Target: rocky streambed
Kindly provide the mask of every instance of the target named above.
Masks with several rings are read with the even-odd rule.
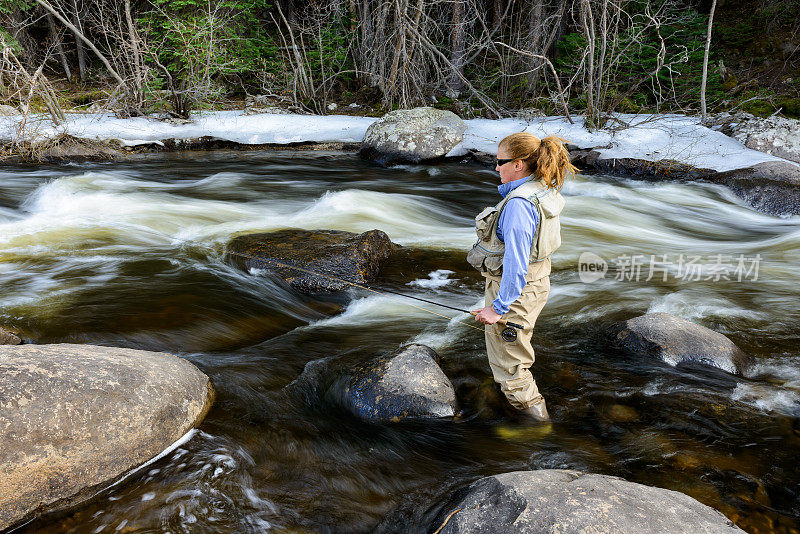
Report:
[[[55,343],[128,347],[96,349],[151,370],[148,351],[180,353],[184,377],[195,376],[203,399],[203,373],[214,386],[216,401],[191,438],[115,486],[102,489],[119,474],[99,475],[101,493],[64,513],[46,516],[27,526],[29,532],[141,530],[256,532],[277,528],[311,531],[480,531],[481,525],[515,524],[527,532],[570,521],[573,528],[683,531],[684,521],[706,531],[772,531],[796,529],[794,452],[797,441],[798,399],[796,379],[797,220],[770,216],[708,184],[643,182],[613,175],[582,176],[565,186],[564,247],[552,274],[553,293],[534,334],[537,378],[554,415],[553,424],[534,428],[515,423],[490,377],[480,332],[468,327],[470,317],[453,312],[441,318],[413,307],[399,297],[328,283],[335,277],[469,308],[480,302],[481,279],[464,261],[464,251],[473,241],[470,218],[496,195],[491,172],[459,164],[376,166],[346,153],[219,153],[147,157],[119,168],[105,163],[15,169],[0,181],[5,201],[0,210],[3,298],[0,323],[23,344],[3,350],[41,351]],[[119,423],[120,412],[167,414],[160,407],[118,409],[114,418],[76,401],[74,416],[87,420],[85,436],[110,434],[91,417]],[[624,259],[633,255],[664,255],[675,264],[653,277],[633,276]],[[133,402],[143,386],[95,387],[81,398]],[[581,255],[589,249],[607,263],[607,272],[592,282],[580,278]],[[712,259],[716,254],[762,258],[757,278]],[[699,276],[688,276],[677,268],[679,254],[701,256]],[[154,388],[146,396],[168,406],[202,406],[172,399]],[[188,411],[184,423],[165,424],[180,436],[201,417]],[[144,450],[120,472],[155,455]],[[175,388],[179,379],[159,372],[159,381]],[[88,377],[106,372],[86,359]],[[325,275],[295,275],[290,266]]]

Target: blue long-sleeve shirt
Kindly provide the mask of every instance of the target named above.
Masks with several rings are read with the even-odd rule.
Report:
[[[500,315],[507,313],[511,304],[519,298],[525,285],[533,236],[539,221],[539,215],[533,204],[524,198],[513,198],[507,202],[500,215],[496,231],[498,238],[505,243],[505,250],[503,260],[503,269],[498,296],[492,303],[493,309]],[[512,191],[527,181],[531,177],[526,177],[503,184],[498,187],[499,192],[504,198]]]

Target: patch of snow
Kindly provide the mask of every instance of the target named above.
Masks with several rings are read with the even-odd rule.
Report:
[[[669,159],[703,168],[724,171],[751,166],[763,162],[788,160],[746,148],[740,141],[700,124],[700,118],[680,115],[649,115],[615,114],[616,118],[630,126],[625,129],[588,131],[581,116],[574,117],[574,124],[569,124],[564,117],[509,118],[500,120],[473,119],[465,121],[467,128],[462,141],[449,152],[447,156],[461,156],[472,150],[495,154],[498,141],[513,132],[528,131],[539,137],[558,135],[579,148],[597,148],[601,158],[632,158],[650,161]],[[44,138],[66,133],[78,137],[103,140],[117,139],[124,145],[159,143],[166,139],[188,139],[206,136],[244,144],[285,144],[299,142],[360,142],[376,118],[335,115],[323,116],[267,113],[247,114],[241,111],[212,111],[198,114],[192,122],[185,124],[173,124],[143,117],[120,119],[110,114],[91,115],[69,114],[66,122],[56,128],[41,119],[35,135]],[[18,117],[0,117],[0,138],[15,136]]]

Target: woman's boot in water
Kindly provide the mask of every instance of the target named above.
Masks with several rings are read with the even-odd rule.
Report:
[[[521,419],[533,422],[550,422],[550,417],[547,410],[545,401],[542,397],[541,401],[527,408],[520,410]]]

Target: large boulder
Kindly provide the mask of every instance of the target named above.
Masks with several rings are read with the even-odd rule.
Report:
[[[728,186],[738,196],[760,211],[779,216],[800,214],[800,166],[789,162],[774,161],[776,162],[764,162],[750,167],[723,172],[705,176],[703,180]]]
[[[439,158],[444,156],[463,140],[466,124],[454,113],[429,107],[423,107],[407,110],[391,111],[369,126],[361,145],[360,155],[366,159],[377,161],[383,164],[402,163],[412,163]]]
[[[568,470],[540,470],[511,472],[483,478],[454,494],[427,529],[441,534],[546,533],[572,533],[589,532],[601,534],[685,533],[730,534],[744,532],[719,512],[680,492],[633,483],[616,477]]]
[[[260,270],[272,272],[284,279],[294,289],[307,293],[339,291],[351,287],[345,281],[361,284],[371,281],[379,271],[381,263],[389,257],[396,248],[386,234],[378,229],[359,234],[332,230],[307,230],[289,229],[267,233],[243,235],[235,238],[228,244],[227,255],[230,261],[249,271]]]
[[[201,421],[213,402],[213,392],[209,379],[188,361],[169,354],[119,348],[63,344],[7,346],[0,347],[0,508],[0,531],[38,514],[68,507],[91,497],[100,489],[161,453]]]
[[[656,358],[674,366],[685,363],[697,363],[709,365],[739,375],[747,364],[749,357],[724,335],[692,322],[663,312],[656,312],[633,318],[613,326],[610,331],[612,343],[618,348],[632,354]]]
[[[424,345],[410,344],[392,353],[376,357],[354,367],[344,383],[343,394],[344,403],[354,414],[366,420],[379,421],[397,421],[407,418],[438,418],[453,417],[457,411],[455,391],[453,386],[438,364],[439,357],[433,349]]]

